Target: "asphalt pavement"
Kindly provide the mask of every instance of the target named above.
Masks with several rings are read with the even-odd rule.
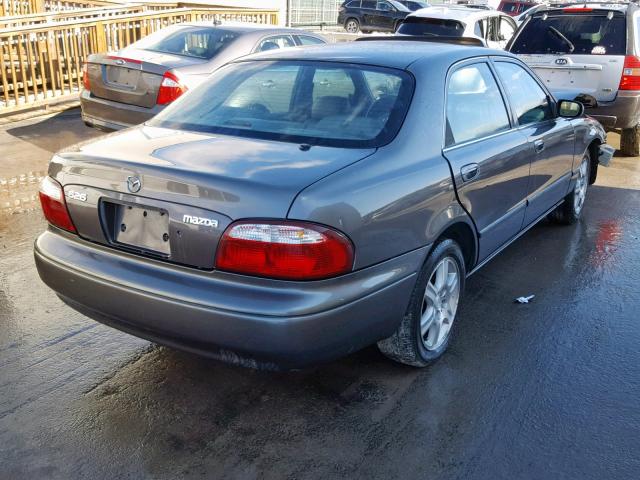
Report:
[[[100,134],[83,126],[75,110],[51,117],[0,127],[1,161],[0,210],[0,479],[117,479],[121,478],[322,479],[640,479],[640,167],[640,158],[615,157],[611,168],[601,168],[598,182],[588,190],[584,216],[576,226],[560,227],[543,221],[469,280],[449,351],[435,365],[418,370],[388,361],[373,347],[326,365],[300,372],[272,373],[235,367],[155,345],[101,325],[66,307],[38,278],[32,255],[33,240],[46,226],[34,202],[35,182],[19,180],[44,171],[51,151]],[[514,304],[516,297],[534,294],[532,304]],[[27,159],[21,172],[21,156]]]

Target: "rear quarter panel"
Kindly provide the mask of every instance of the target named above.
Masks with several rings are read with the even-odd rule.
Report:
[[[411,105],[400,132],[390,144],[380,148],[371,156],[334,173],[303,189],[292,205],[287,218],[313,221],[332,226],[346,233],[354,242],[356,254],[355,265],[357,269],[381,262],[412,250],[432,244],[449,225],[462,221],[473,229],[473,224],[457,200],[449,166],[442,154],[444,78],[448,64],[420,65],[419,61],[415,68],[416,88]]]

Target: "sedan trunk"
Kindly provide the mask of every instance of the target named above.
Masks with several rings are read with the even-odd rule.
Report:
[[[127,49],[115,54],[96,54],[89,57],[87,66],[91,91],[92,95],[100,98],[142,107],[151,108],[156,105],[158,91],[164,75],[168,70],[204,62],[204,60],[138,49]]]
[[[213,268],[216,247],[221,234],[232,221],[241,218],[286,218],[290,206],[298,193],[307,186],[333,172],[372,154],[376,149],[342,149],[316,146],[306,150],[293,143],[267,141],[189,132],[144,126],[114,134],[96,142],[68,150],[53,159],[50,171],[64,187],[70,214],[80,236],[88,240],[177,263],[207,269]]]

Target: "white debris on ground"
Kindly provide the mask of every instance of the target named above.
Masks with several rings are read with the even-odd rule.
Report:
[[[530,303],[530,302],[535,296],[536,295],[532,295],[528,296],[522,296],[515,299],[516,304],[517,303],[524,304]]]

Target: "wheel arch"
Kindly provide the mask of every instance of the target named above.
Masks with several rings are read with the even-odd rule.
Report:
[[[599,162],[599,147],[603,142],[598,138],[594,138],[588,146],[587,149],[590,155],[590,162],[591,160],[590,170],[589,185],[590,185],[596,182]]]
[[[344,22],[344,25],[342,25],[346,28],[347,23],[351,20],[353,20],[357,22],[358,26],[361,26],[361,22],[359,18],[358,17],[354,15],[349,15],[351,16],[347,16]]]
[[[438,236],[429,253],[444,239],[450,239],[456,242],[462,251],[465,262],[465,268],[467,273],[473,270],[477,260],[478,246],[478,237],[476,233],[475,228],[471,222],[460,218],[455,220],[444,228]]]

